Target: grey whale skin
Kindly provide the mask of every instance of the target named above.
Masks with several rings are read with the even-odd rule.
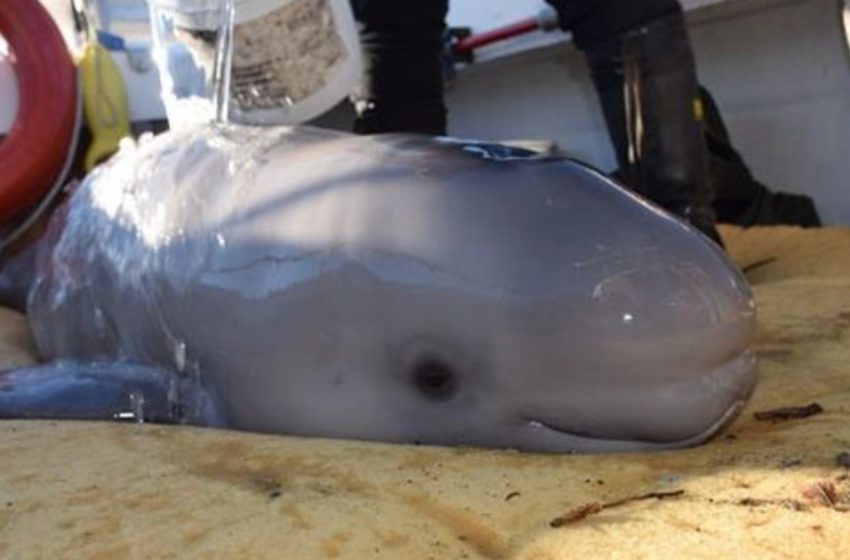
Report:
[[[582,163],[478,143],[400,135],[362,137],[310,128],[252,128],[212,126],[187,132],[168,133],[128,149],[89,176],[53,220],[39,251],[36,281],[29,294],[29,313],[45,365],[8,372],[0,378],[0,416],[110,418],[120,415],[293,435],[508,448],[545,452],[650,450],[695,445],[711,437],[737,416],[755,386],[756,364],[751,348],[755,309],[747,282],[716,246],[686,225],[631,194]]]

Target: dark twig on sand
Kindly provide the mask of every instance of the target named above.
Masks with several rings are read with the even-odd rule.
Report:
[[[604,510],[621,506],[638,501],[654,499],[662,500],[662,499],[680,496],[684,494],[684,490],[679,490],[660,492],[653,492],[645,494],[627,497],[622,499],[606,503],[592,502],[584,504],[554,519],[550,523],[551,527],[556,528],[575,523]]]
[[[778,422],[794,419],[801,419],[816,415],[825,412],[820,403],[812,403],[806,406],[792,407],[786,407],[757,412],[754,413],[755,419],[759,421]]]
[[[770,257],[763,259],[759,260],[748,265],[743,266],[742,271],[746,274],[775,262],[779,259],[776,257]]]

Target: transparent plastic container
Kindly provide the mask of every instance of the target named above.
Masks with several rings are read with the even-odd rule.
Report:
[[[216,87],[225,88],[219,98],[225,103],[228,120],[245,124],[295,124],[309,120],[327,111],[346,97],[357,87],[362,73],[362,57],[356,29],[348,0],[234,0],[234,26],[229,31],[225,0],[149,0],[154,34],[155,54],[163,85],[163,98],[172,126],[212,119],[216,113]],[[217,82],[216,65],[229,67],[230,71]],[[232,44],[232,51],[217,53],[216,48],[225,49]]]
[[[153,43],[153,57],[159,70],[162,96],[170,126],[174,130],[210,121],[217,117],[226,121],[228,85],[226,81],[231,73],[227,70],[233,26],[232,0],[149,0]]]

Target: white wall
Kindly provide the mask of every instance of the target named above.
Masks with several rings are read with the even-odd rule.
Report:
[[[530,17],[535,14],[546,5],[544,0],[450,0],[450,9],[447,22],[452,26],[465,26],[472,27],[474,31],[480,31]]]
[[[532,16],[547,5],[544,0],[450,0],[450,9],[448,17],[449,24],[453,26],[471,26],[475,31],[479,31],[503,25]],[[738,3],[743,0],[679,0],[685,10],[691,10],[719,3],[730,2]],[[626,1],[641,1],[639,0],[622,0]]]
[[[695,26],[693,34],[702,79],[716,94],[735,142],[757,176],[768,185],[813,195],[823,217],[830,223],[850,224],[850,62],[840,20],[840,2],[833,0],[806,0],[728,20]]]

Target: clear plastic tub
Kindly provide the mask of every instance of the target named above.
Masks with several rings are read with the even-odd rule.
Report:
[[[220,99],[227,103],[226,112],[229,120],[249,124],[296,124],[318,116],[344,99],[358,84],[362,71],[362,58],[356,29],[348,0],[234,0],[235,18],[232,30],[232,65],[219,50],[227,46],[227,11],[224,0],[149,0],[154,34],[155,55],[162,79],[164,100],[170,123],[178,128],[186,123],[207,120],[215,116],[216,87],[224,88]],[[216,64],[230,66],[231,71],[217,83]]]
[[[226,117],[228,87],[226,81],[230,74],[227,68],[230,37],[232,33],[232,0],[149,0],[153,41],[153,57],[159,69],[163,100],[171,129],[178,129],[209,121],[217,117],[225,121]]]

